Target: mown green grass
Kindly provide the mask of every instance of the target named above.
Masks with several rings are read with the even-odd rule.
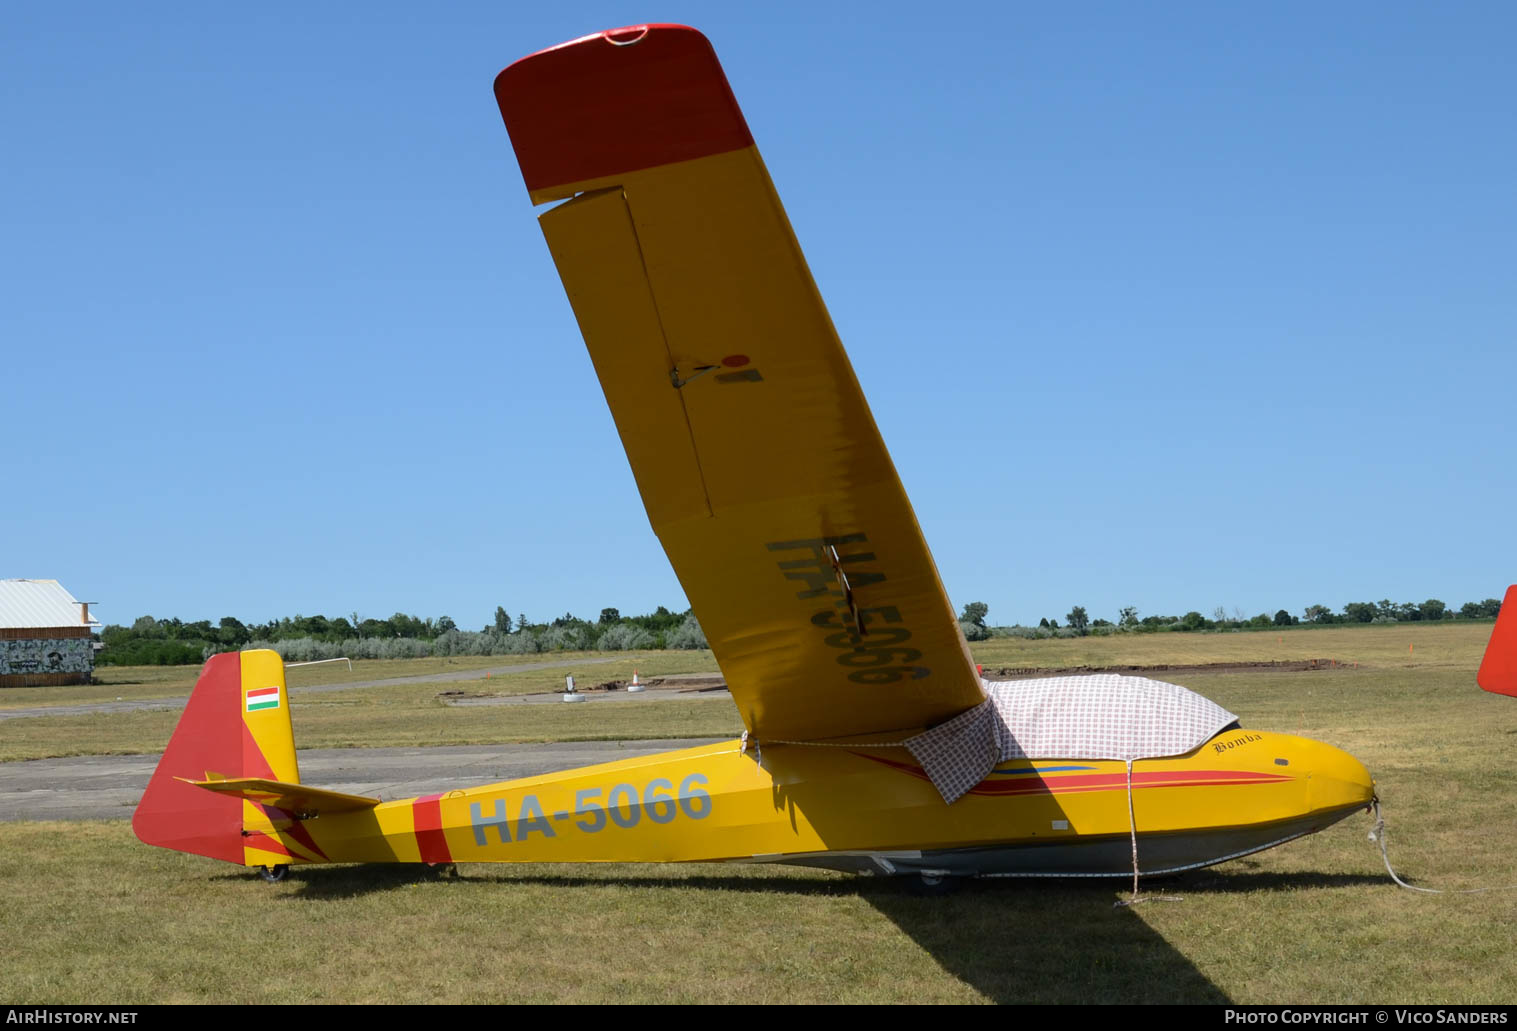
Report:
[[[0,945],[0,998],[22,1003],[199,1001],[204,1002],[970,1002],[1517,1003],[1510,958],[1517,892],[1424,897],[1391,885],[1362,815],[1282,848],[1150,887],[1184,898],[1113,910],[1120,888],[1101,883],[980,882],[946,898],[916,898],[895,882],[764,866],[466,866],[458,881],[436,879],[415,868],[343,867],[296,870],[283,885],[267,885],[232,867],[139,845],[124,823],[0,824],[0,886],[8,905]],[[1437,642],[1437,626],[1404,663],[1394,640],[1341,638],[1310,657],[1364,654],[1366,665],[1320,672],[1174,673],[1170,676],[1239,713],[1245,725],[1307,735],[1347,748],[1371,768],[1385,804],[1392,858],[1403,875],[1424,886],[1459,888],[1517,884],[1517,775],[1511,770],[1517,703],[1478,691],[1472,678],[1484,639]],[[723,701],[451,709],[440,720],[603,720],[616,736],[668,736],[686,720],[730,719],[714,736],[736,728],[736,712]],[[381,688],[372,704],[352,690],[296,700],[297,738],[398,718],[387,732],[404,738],[406,713],[423,699],[408,688]],[[1218,647],[1187,662],[1241,661],[1219,653],[1238,635],[1207,635]],[[1380,627],[1333,632],[1384,635]]]
[[[298,748],[391,747],[556,741],[723,737],[739,735],[744,727],[728,696],[653,701],[590,702],[577,705],[550,704],[453,707],[436,698],[438,684],[426,688],[380,688],[329,693],[294,700],[291,720]],[[77,755],[161,753],[180,713],[160,710],[17,719],[0,723],[0,762]]]
[[[560,652],[525,655],[472,656],[382,660],[353,660],[351,670],[342,662],[288,668],[286,676],[290,688],[478,671],[480,681],[488,668],[533,664],[544,666],[543,671],[492,678],[492,691],[502,681],[523,691],[546,690],[563,685],[563,676],[579,660],[592,659],[598,662],[583,667],[583,677],[593,682],[629,678],[634,668],[646,677],[715,670],[711,651],[669,651],[637,652]],[[118,667],[97,667],[93,684],[0,689],[0,710],[52,705],[74,705],[118,700],[142,700],[187,697],[201,670],[200,666],[166,666]],[[602,665],[598,660],[610,658],[615,661]]]
[[[1183,899],[1114,910],[1120,886],[1096,883],[980,882],[942,899],[914,897],[898,882],[768,866],[488,865],[464,868],[455,882],[409,867],[298,868],[284,884],[270,886],[231,866],[139,845],[123,823],[0,824],[0,889],[7,899],[6,935],[0,937],[0,998],[18,1002],[890,1002],[1517,1003],[1509,956],[1517,893],[1424,897],[1391,886],[1366,835],[1369,817],[1357,816],[1323,833],[1247,859],[1148,887]],[[1256,727],[1311,712],[1309,732],[1354,750],[1376,774],[1387,808],[1392,856],[1405,877],[1446,888],[1517,883],[1517,830],[1509,810],[1517,782],[1504,763],[1517,727],[1517,710],[1446,672],[1424,677],[1305,673],[1192,678]]]
[[[599,653],[568,653],[542,661],[550,668],[461,681],[439,681],[309,693],[298,691],[306,675],[336,667],[301,667],[287,674],[294,692],[291,709],[297,745],[301,748],[468,744],[562,740],[602,740],[623,737],[717,737],[741,732],[742,725],[732,705],[707,698],[661,702],[615,702],[616,719],[607,718],[608,705],[594,702],[577,706],[453,706],[446,703],[443,691],[479,695],[511,695],[563,691],[565,673],[574,673],[581,689],[603,682],[629,679],[635,669],[645,678],[716,669],[710,651],[672,652],[627,653],[606,664],[574,666],[576,659],[610,657]],[[0,726],[0,762],[76,755],[156,753],[163,749],[180,714],[177,709],[48,716],[6,720]],[[384,661],[374,677],[417,676],[458,671],[433,659]],[[496,657],[492,665],[508,665],[510,657]],[[335,684],[352,682],[347,678],[322,681]],[[81,704],[81,700],[59,700],[57,704]]]
[[[626,653],[612,663],[575,667],[576,660],[608,657],[602,653],[568,653],[538,658],[544,669],[483,678],[484,667],[514,664],[514,657],[396,660],[356,664],[352,674],[339,664],[296,668],[287,677],[296,691],[291,711],[299,747],[392,746],[414,744],[460,744],[629,737],[721,736],[742,730],[730,708],[708,700],[668,703],[672,709],[652,709],[649,703],[619,703],[615,719],[604,718],[603,706],[551,707],[459,707],[445,704],[442,691],[502,695],[558,691],[570,671],[583,688],[604,681],[629,679],[635,668],[645,677],[717,669],[710,651]],[[1034,641],[1002,639],[974,644],[972,654],[990,670],[1001,668],[1269,662],[1311,659],[1335,660],[1344,668],[1303,675],[1333,677],[1418,671],[1474,671],[1489,634],[1489,623],[1292,628],[1270,633],[1140,634]],[[135,754],[161,751],[177,719],[177,712],[152,711],[31,718],[6,721],[0,740],[0,761],[88,754]],[[479,669],[480,678],[463,681],[421,683],[317,693],[300,693],[300,686],[450,673]],[[148,697],[162,697],[168,678],[156,667],[121,674],[144,677]],[[1282,713],[1268,726],[1282,730],[1306,730],[1304,705],[1295,714]],[[1251,692],[1266,690],[1262,672],[1238,674]],[[1192,687],[1192,675],[1176,671],[1164,676]],[[47,696],[55,704],[78,704],[85,699]],[[29,692],[102,690],[98,688],[24,689]],[[192,679],[180,684],[179,697],[187,695]],[[1234,711],[1248,712],[1248,705],[1239,702]]]
[[[10,894],[7,934],[0,948],[0,996],[12,1002],[205,1002],[245,1004],[288,1002],[921,1002],[1165,998],[1175,991],[1214,1000],[1218,994],[1135,914],[1112,911],[1110,889],[998,884],[944,899],[913,898],[897,884],[812,871],[750,866],[490,866],[466,868],[459,880],[438,879],[415,867],[312,869],[272,887],[224,865],[138,845],[120,823],[11,825],[0,827],[0,882]]]
[[[987,666],[1050,668],[1090,666],[1264,662],[1334,659],[1341,663],[1386,667],[1415,667],[1475,668],[1491,634],[1492,622],[1452,622],[1282,628],[1268,631],[1201,633],[1165,632],[1032,640],[1001,637],[970,645],[976,661]]]
[[[976,661],[989,666],[1056,668],[1079,666],[1190,664],[1206,662],[1260,662],[1331,658],[1342,662],[1386,666],[1455,666],[1477,662],[1492,629],[1489,622],[1444,622],[1362,626],[1295,627],[1277,630],[1225,633],[1152,633],[1035,640],[999,638],[970,645]],[[291,688],[481,670],[525,663],[543,664],[542,673],[509,675],[508,685],[521,684],[520,690],[549,690],[562,683],[563,666],[581,659],[618,658],[614,664],[585,666],[582,675],[591,681],[628,678],[635,668],[645,677],[716,670],[710,650],[613,653],[590,652],[353,661],[352,668],[336,663],[291,668],[286,675]],[[187,697],[200,671],[198,666],[99,667],[95,673],[96,684],[0,689],[0,709],[110,701]],[[491,683],[493,692],[511,689]]]
[[[1445,623],[1283,628],[1275,631],[1220,633],[1152,633],[1035,640],[999,638],[970,645],[976,661],[990,667],[1056,668],[1090,666],[1258,662],[1328,659],[1374,666],[1458,667],[1477,664],[1492,627],[1483,621]],[[710,650],[612,653],[591,652],[354,661],[351,670],[339,662],[291,668],[286,674],[290,688],[477,671],[481,681],[487,668],[532,663],[543,666],[542,671],[492,677],[487,687],[493,694],[555,689],[577,660],[615,658],[615,663],[587,665],[579,672],[580,683],[629,678],[635,668],[645,677],[717,670]],[[95,674],[96,684],[0,689],[0,709],[113,701],[187,697],[201,669],[195,666],[151,667],[100,667]]]
[[[618,703],[618,715],[609,723],[595,704],[565,710],[524,712],[521,707],[458,707],[445,704],[441,692],[504,695],[560,691],[565,673],[573,672],[580,687],[629,678],[635,668],[644,678],[717,669],[710,651],[625,653],[609,663],[575,667],[576,660],[609,657],[607,653],[568,653],[534,657],[544,669],[484,678],[485,667],[515,664],[511,656],[357,662],[353,674],[338,664],[290,669],[288,679],[295,693],[291,712],[299,747],[391,746],[413,744],[462,744],[627,737],[721,736],[742,729],[728,708],[712,708],[712,702],[671,703],[675,708],[655,711],[640,703]],[[1489,634],[1489,623],[1292,628],[1271,633],[1135,634],[1035,641],[1000,639],[971,646],[976,661],[994,668],[1269,662],[1308,659],[1335,659],[1350,672],[1475,670]],[[6,721],[0,737],[0,761],[88,754],[135,754],[161,751],[177,719],[177,712],[152,711],[31,718]],[[117,671],[124,679],[141,678],[142,697],[187,697],[195,671],[170,674],[156,667]],[[300,686],[440,674],[477,670],[481,677],[464,681],[420,683],[306,694]],[[71,704],[116,697],[108,691],[135,686],[120,681],[117,686],[25,689],[32,705]],[[1283,714],[1274,729],[1300,729],[1305,714]],[[1246,673],[1240,683],[1261,689],[1260,673]],[[46,692],[107,692],[100,697]],[[1178,671],[1164,676],[1191,685]],[[14,696],[7,691],[0,699],[7,706]]]

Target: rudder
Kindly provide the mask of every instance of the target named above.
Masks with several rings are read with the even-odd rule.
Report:
[[[215,655],[206,663],[132,820],[134,832],[143,843],[244,864],[243,799],[206,791],[192,783],[214,774],[224,777],[254,777],[297,784],[299,780],[282,659],[274,651],[262,650]]]

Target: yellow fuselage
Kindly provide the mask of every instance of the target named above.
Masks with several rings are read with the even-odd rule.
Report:
[[[245,861],[251,865],[320,862],[567,862],[786,861],[855,868],[939,868],[967,874],[1130,873],[1128,836],[1134,820],[1144,873],[1198,866],[1265,848],[1324,826],[1371,802],[1374,784],[1362,764],[1337,748],[1289,735],[1242,730],[1225,732],[1187,756],[1134,762],[1131,777],[1131,817],[1126,763],[1088,760],[1006,762],[965,797],[948,806],[903,747],[772,745],[761,752],[733,741],[434,795],[382,803],[371,809],[296,820],[248,801],[244,803]]]

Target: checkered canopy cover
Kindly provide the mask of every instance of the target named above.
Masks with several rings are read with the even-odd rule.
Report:
[[[1181,755],[1196,748],[1238,717],[1205,698],[1177,685],[1134,676],[1096,675],[985,683],[986,702],[904,742],[947,802],[953,802],[985,778],[998,763],[1015,759],[1094,759],[1131,760]]]

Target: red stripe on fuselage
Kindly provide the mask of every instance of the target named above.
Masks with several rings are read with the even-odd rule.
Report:
[[[1057,794],[1126,789],[1126,772],[1118,774],[1100,774],[1041,777],[1031,775],[1015,780],[985,781],[971,790],[971,794],[994,796],[1004,795]],[[1141,789],[1238,784],[1271,783],[1292,779],[1288,776],[1242,771],[1200,770],[1196,771],[1134,772],[1131,782],[1135,791]]]
[[[430,863],[440,863],[451,862],[451,854],[443,832],[440,805],[441,793],[417,798],[413,803],[413,813],[414,831],[421,860]]]
[[[1058,794],[1125,789],[1127,781],[1126,773],[1039,776],[1033,767],[1033,772],[1015,778],[986,780],[970,790],[969,794],[985,796],[1016,796],[1042,794]],[[1291,776],[1248,771],[1197,770],[1179,771],[1133,772],[1133,789],[1272,783],[1290,780]],[[931,779],[921,767],[903,763],[864,753],[854,753],[923,780]]]

